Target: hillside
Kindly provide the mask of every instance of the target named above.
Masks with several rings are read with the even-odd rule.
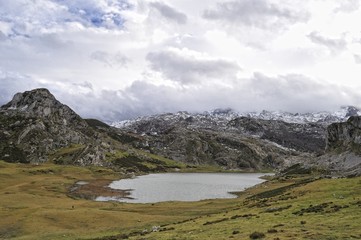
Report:
[[[300,161],[304,158],[310,158],[323,152],[325,147],[325,125],[314,123],[289,123],[278,120],[266,120],[247,117],[240,117],[229,112],[225,114],[219,112],[214,115],[190,115],[184,112],[174,114],[166,114],[143,118],[121,125],[119,131],[134,136],[141,136],[141,137],[129,139],[129,143],[135,146],[169,158],[189,164],[213,164],[221,166],[227,169],[278,169]]]
[[[37,164],[41,163],[52,162],[59,164],[69,164],[85,166],[89,165],[104,166],[127,172],[139,172],[166,171],[167,169],[180,168],[184,166],[159,156],[152,155],[147,152],[140,151],[118,141],[117,138],[120,138],[116,132],[110,131],[110,127],[103,123],[97,120],[84,120],[71,109],[67,106],[61,103],[46,89],[36,89],[34,90],[16,94],[12,100],[0,108],[0,159],[9,162],[16,162]]]
[[[339,112],[330,115],[308,114],[308,120],[303,123],[270,119],[276,116],[290,119],[290,115],[265,112],[253,118],[239,115],[230,110],[218,110],[211,113],[193,114],[183,112],[146,117],[133,121],[129,121],[118,129],[95,119],[83,119],[67,106],[61,103],[46,89],[36,89],[31,91],[16,94],[12,100],[0,108],[0,158],[8,162],[37,163],[53,162],[58,164],[93,165],[110,167],[125,172],[144,172],[165,171],[176,168],[192,168],[196,166],[209,166],[249,171],[280,170],[298,163],[309,169],[317,169],[327,173],[345,172],[356,175],[360,175],[359,124],[359,112],[356,108],[348,107]],[[325,123],[331,119],[342,119],[350,117],[346,123],[334,123],[329,126]],[[301,115],[293,115],[299,119]]]
[[[343,239],[360,239],[361,190],[360,185],[361,178],[320,179],[310,175],[281,177],[247,190],[234,199],[215,199],[196,202],[168,202],[149,204],[134,204],[115,202],[97,202],[69,196],[69,190],[77,181],[113,180],[121,177],[118,173],[108,169],[91,166],[87,167],[47,164],[38,165],[6,163],[0,160],[0,216],[0,239],[28,240],[33,239],[65,240],[84,239],[110,240],[123,239],[231,239],[253,239],[249,237],[256,232],[264,234],[265,239]]]
[[[361,235],[360,228],[361,200],[360,183],[360,161],[361,117],[352,117],[346,122],[332,124],[326,128],[325,124],[311,123],[295,123],[238,116],[213,118],[182,117],[171,115],[158,116],[129,124],[119,129],[95,119],[83,119],[68,107],[59,102],[47,89],[37,89],[15,95],[13,100],[0,108],[0,157],[5,161],[0,161],[0,239],[95,239],[99,240],[122,239],[328,239],[359,239]],[[116,191],[107,187],[111,181],[144,173],[171,171],[220,171],[221,169],[254,170],[278,170],[282,173],[266,182],[239,193],[236,199],[214,199],[195,202],[168,202],[148,204],[132,204],[116,202],[92,202],[97,196],[127,196],[127,190]],[[348,175],[354,178],[332,178]]]

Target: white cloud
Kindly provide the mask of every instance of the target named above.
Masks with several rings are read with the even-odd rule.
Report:
[[[96,91],[90,82],[73,83],[46,81],[37,81],[25,76],[21,76],[11,73],[2,73],[0,80],[4,87],[0,91],[0,100],[4,103],[9,100],[16,90],[24,91],[29,88],[46,87],[62,102],[70,106],[82,116],[92,118],[96,117],[107,121],[132,118],[144,115],[184,110],[196,112],[200,112],[217,108],[225,108],[230,107],[240,112],[251,111],[260,111],[264,109],[273,110],[281,110],[293,112],[302,112],[328,110],[333,110],[342,105],[361,104],[361,95],[358,90],[343,86],[326,84],[302,75],[290,75],[268,76],[258,72],[249,78],[238,79],[238,82],[231,86],[220,85],[216,82],[210,83],[203,83],[186,87],[157,84],[150,83],[146,81],[136,81],[123,90],[108,90]]]
[[[90,27],[114,29],[122,28],[124,21],[121,12],[128,9],[132,6],[125,1],[107,0],[43,0],[30,1],[24,0],[16,0],[14,1],[1,1],[0,16],[0,21],[8,24],[8,36],[16,36],[21,35],[31,36],[35,34],[61,31],[70,28],[79,27],[77,28]]]
[[[16,92],[38,87],[47,87],[61,100],[83,115],[105,119],[124,118],[158,112],[183,110],[200,111],[220,107],[232,107],[238,110],[251,110],[274,109],[300,111],[313,108],[326,110],[344,104],[361,105],[359,96],[361,71],[360,65],[361,47],[359,43],[361,14],[358,1],[260,0],[206,0],[202,1],[186,0],[35,0],[0,1],[0,104],[5,103]]]

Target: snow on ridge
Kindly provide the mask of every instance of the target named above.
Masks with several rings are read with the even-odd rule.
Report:
[[[110,123],[111,126],[119,128],[126,128],[136,123],[153,120],[162,120],[168,122],[176,122],[190,118],[191,118],[195,125],[199,124],[204,125],[210,125],[215,124],[218,126],[223,126],[233,119],[240,117],[247,117],[265,120],[277,120],[286,122],[303,124],[308,123],[315,123],[328,125],[334,122],[342,122],[347,120],[351,116],[361,116],[361,110],[351,106],[345,106],[334,112],[329,112],[325,111],[306,113],[293,113],[278,111],[268,111],[264,110],[260,112],[251,112],[239,113],[229,108],[225,109],[216,109],[212,111],[208,111],[201,113],[190,113],[185,111],[181,111],[174,113],[167,113],[156,115],[140,117],[132,120],[124,120]]]

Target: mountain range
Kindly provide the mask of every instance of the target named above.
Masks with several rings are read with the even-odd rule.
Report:
[[[289,123],[298,123],[302,124],[307,123],[317,123],[327,125],[336,122],[344,122],[351,116],[361,116],[361,110],[353,106],[343,106],[336,111],[330,112],[332,111],[309,112],[305,113],[294,113],[278,111],[268,111],[264,110],[260,112],[237,112],[229,108],[223,109],[217,109],[200,113],[190,113],[185,111],[181,111],[176,113],[169,113],[150,116],[145,116],[130,120],[117,121],[109,123],[111,126],[122,128],[137,122],[160,118],[166,119],[169,121],[178,121],[179,119],[191,117],[198,120],[199,124],[203,120],[205,125],[210,123],[208,122],[216,122],[220,124],[239,117],[245,117],[264,120],[277,120]]]
[[[12,100],[0,108],[0,159],[11,162],[42,163],[50,161],[59,164],[96,165],[109,167],[126,172],[138,172],[165,171],[183,166],[211,165],[229,169],[251,171],[274,170],[278,171],[296,165],[308,170],[317,169],[329,174],[343,173],[354,175],[361,175],[360,154],[359,147],[361,143],[361,113],[359,109],[350,106],[341,108],[339,111],[296,114],[283,112],[237,113],[229,109],[217,109],[211,112],[195,113],[182,112],[163,114],[107,124],[95,119],[83,119],[67,106],[61,103],[46,89],[37,89],[16,94]]]

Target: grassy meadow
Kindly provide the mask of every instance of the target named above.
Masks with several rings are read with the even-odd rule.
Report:
[[[68,190],[76,182],[80,180],[90,181],[98,179],[110,181],[124,177],[111,170],[97,167],[81,167],[50,164],[39,165],[11,164],[0,161],[0,239],[194,239],[335,239],[361,239],[361,178],[325,179],[316,180],[312,175],[282,178],[268,181],[239,194],[239,199],[209,200],[194,202],[171,202],[151,204],[135,204],[112,202],[97,202],[68,196]]]

